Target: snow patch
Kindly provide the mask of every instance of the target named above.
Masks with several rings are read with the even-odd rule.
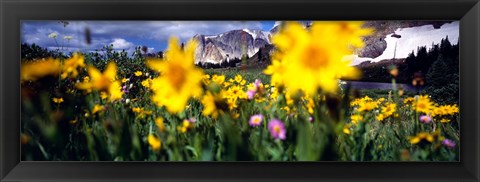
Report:
[[[270,32],[266,31],[256,30],[242,29],[242,31],[249,33],[253,38],[254,40],[258,38],[261,39],[262,39],[268,42],[269,43],[270,43],[269,36],[270,36]]]
[[[254,38],[252,39],[256,39],[258,35],[254,32],[256,31],[251,31],[248,29],[242,29],[243,31],[248,33]]]
[[[212,35],[208,36],[205,36],[206,39],[213,39],[218,37],[218,35]]]
[[[275,22],[272,29],[275,27],[276,27],[282,24],[282,21],[275,21]]]
[[[369,61],[376,62],[387,59],[392,59],[395,53],[395,58],[406,58],[412,51],[416,52],[417,47],[426,46],[427,50],[431,48],[432,44],[439,44],[447,35],[449,40],[453,44],[457,44],[459,37],[459,24],[458,20],[453,22],[442,25],[439,29],[435,29],[432,25],[427,25],[416,27],[404,28],[396,29],[395,34],[401,35],[401,38],[390,37],[394,34],[387,35],[385,39],[387,46],[383,53],[379,56],[375,58],[361,57],[356,56],[358,55],[353,55],[353,60],[352,65],[357,65],[365,61]],[[395,51],[395,44],[397,44],[396,52]]]
[[[207,59],[203,62],[209,63],[211,63],[216,64],[220,62],[214,60],[208,59]]]

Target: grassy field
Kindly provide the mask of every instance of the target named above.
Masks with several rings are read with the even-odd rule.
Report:
[[[125,92],[120,100],[110,102],[101,91],[85,92],[75,87],[75,79],[58,80],[58,76],[49,76],[33,81],[22,82],[22,160],[83,160],[146,161],[229,161],[247,160],[262,161],[336,160],[349,161],[398,161],[402,160],[453,161],[458,160],[458,145],[453,148],[442,147],[440,137],[446,136],[454,141],[459,142],[458,119],[456,115],[448,116],[452,121],[442,123],[439,117],[429,124],[419,122],[420,113],[414,112],[413,103],[407,104],[403,103],[412,93],[401,96],[393,94],[392,90],[360,90],[357,101],[352,91],[344,91],[344,94],[319,100],[302,97],[290,97],[269,84],[269,76],[262,73],[261,69],[240,70],[234,69],[212,69],[203,71],[211,78],[205,77],[204,87],[208,90],[222,89],[232,94],[228,89],[238,86],[240,92],[233,101],[230,96],[225,96],[214,103],[219,111],[217,118],[205,114],[205,103],[200,99],[193,99],[189,101],[185,111],[175,114],[168,113],[164,107],[159,107],[151,101],[153,93],[144,82],[157,74],[151,71],[146,71],[136,77],[134,71],[118,77],[130,79],[121,84]],[[282,121],[285,128],[285,139],[273,138],[267,125],[271,120],[277,118]],[[376,118],[389,103],[398,103],[393,116],[380,121]],[[245,94],[257,78],[262,81],[259,92],[250,100]],[[413,145],[410,137],[415,137],[421,131],[432,133],[435,141],[420,137],[423,141]],[[256,127],[248,123],[252,115],[262,114],[262,122]],[[215,84],[214,76],[225,75],[221,85]],[[82,72],[83,76],[77,76],[83,80],[88,76],[87,72]],[[371,103],[371,108],[362,108]],[[54,100],[62,98],[61,102]]]

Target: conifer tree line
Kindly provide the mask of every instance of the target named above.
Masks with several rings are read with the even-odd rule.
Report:
[[[437,44],[432,43],[429,49],[425,46],[417,47],[417,49],[412,51],[406,58],[386,60],[374,63],[361,64],[357,66],[362,72],[362,77],[360,81],[369,82],[376,82],[391,83],[391,77],[389,71],[390,66],[395,65],[399,72],[398,76],[396,78],[397,83],[403,83],[413,85],[415,79],[420,79],[424,81],[415,83],[419,93],[428,93],[436,102],[447,103],[458,102],[459,84],[459,43],[452,44],[447,36]]]
[[[429,70],[436,64],[445,64],[449,68],[445,68],[446,74],[451,74],[459,72],[459,50],[458,43],[454,45],[451,44],[447,35],[447,37],[441,40],[440,44],[432,44],[431,48],[427,50],[426,46],[418,47],[415,55],[413,50],[405,60],[406,65],[406,69],[404,70],[407,75],[413,75],[418,72],[420,72],[423,74],[429,74],[433,70]],[[410,79],[406,81],[411,81],[412,77]],[[436,84],[435,82],[431,84]],[[427,84],[430,82],[426,82]]]
[[[417,54],[416,56],[411,53],[406,59],[407,67],[406,71],[409,75],[419,71],[425,74],[425,89],[422,90],[422,93],[427,93],[431,95],[434,100],[440,103],[458,103],[459,99],[459,51],[458,42],[454,45],[451,44],[447,36],[439,45],[434,45],[427,52],[425,47],[421,47],[417,50]]]

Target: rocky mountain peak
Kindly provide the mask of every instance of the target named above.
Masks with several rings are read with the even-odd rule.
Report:
[[[244,29],[240,30],[233,30],[216,35],[201,35],[199,34],[194,36],[193,39],[197,40],[199,44],[196,50],[195,57],[195,63],[203,62],[218,64],[224,61],[235,58],[241,58],[245,54],[249,56],[253,56],[261,48],[266,46],[270,44],[270,32],[265,32],[261,30]]]

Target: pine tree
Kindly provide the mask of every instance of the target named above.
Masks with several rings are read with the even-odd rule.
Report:
[[[426,77],[427,86],[438,87],[436,88],[445,86],[448,82],[449,80],[445,73],[449,72],[449,69],[443,57],[443,55],[439,55],[437,60],[433,63],[431,67],[428,71]]]
[[[417,70],[419,69],[415,67],[416,57],[413,51],[408,55],[408,56],[405,61],[407,65],[405,71],[407,75],[411,75]]]
[[[441,103],[458,103],[459,85],[459,74],[446,63],[451,59],[446,57],[440,54],[437,60],[433,63],[426,76],[426,82],[427,86],[423,92],[432,96],[435,101]]]
[[[440,51],[440,53],[444,55],[446,57],[450,57],[451,55],[452,46],[448,38],[448,36],[446,36],[446,38],[441,40]]]
[[[415,64],[418,70],[417,71],[427,72],[430,65],[428,63],[428,55],[427,50],[425,46],[423,46],[418,48],[417,53]]]

